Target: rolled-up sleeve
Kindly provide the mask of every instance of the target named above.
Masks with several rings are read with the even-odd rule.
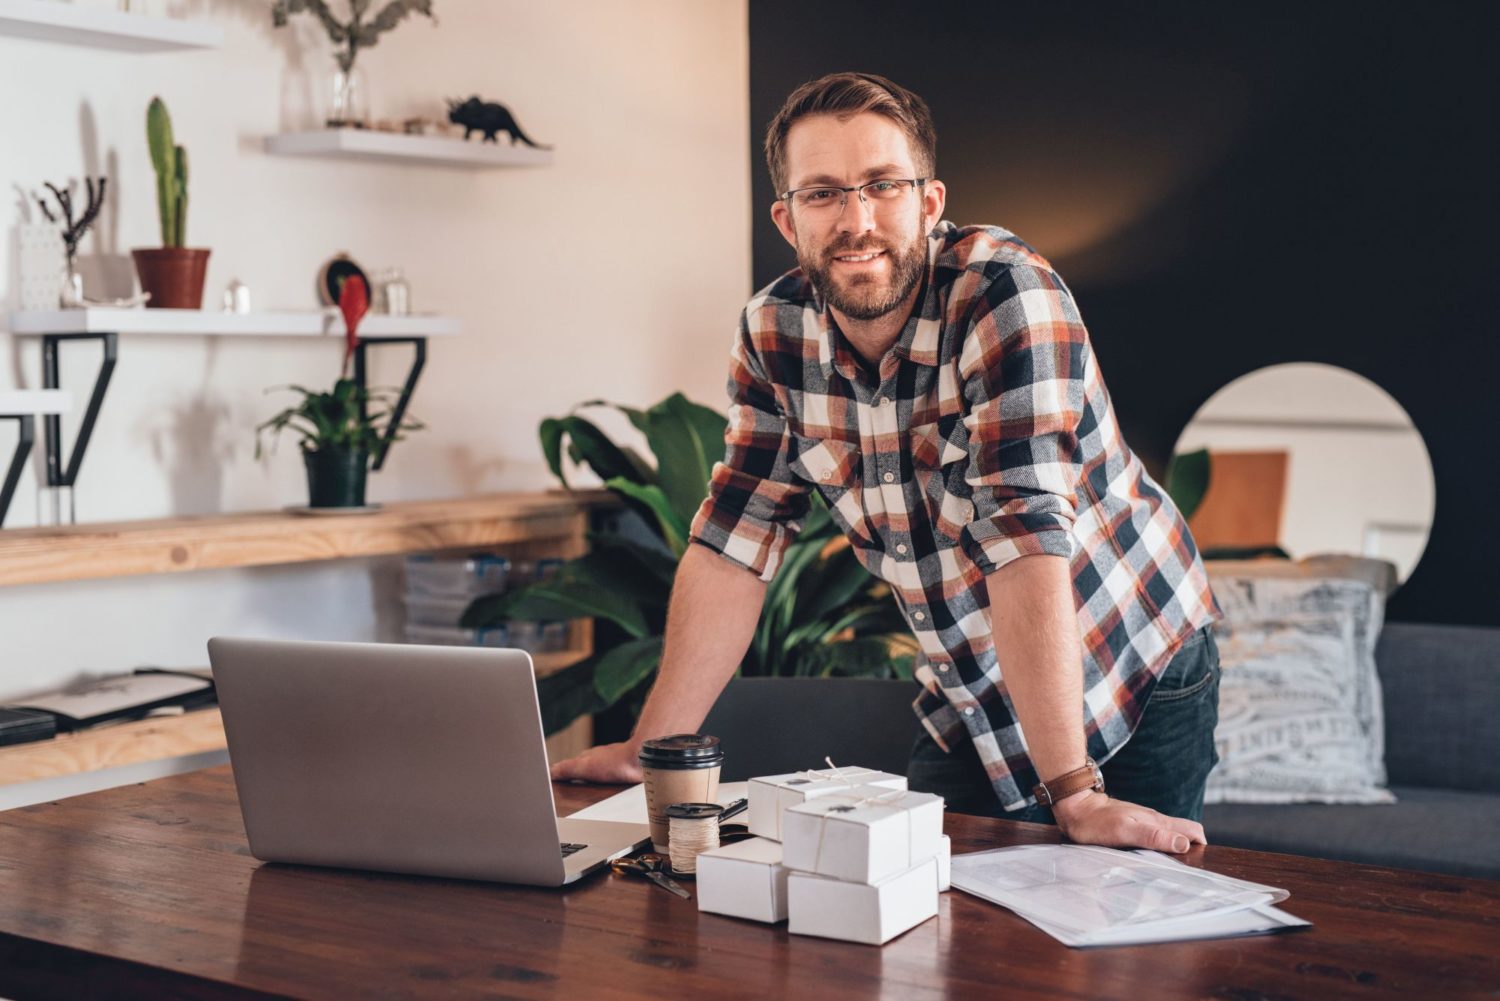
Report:
[[[968,483],[971,487],[975,514],[960,539],[966,553],[986,576],[1021,556],[1047,554],[1071,558],[1076,550],[1073,534],[1082,470],[1079,429],[1085,413],[1088,369],[1093,363],[1086,330],[1070,292],[1055,273],[1034,266],[1012,266],[989,283],[976,307],[960,360],[960,376],[966,404],[969,460]]]
[[[729,405],[724,460],[714,465],[708,494],[692,521],[689,541],[701,544],[768,581],[774,577],[787,546],[794,540],[809,507],[808,486],[794,475],[787,462],[792,444],[785,417],[750,336],[752,318],[749,310],[742,314],[738,335],[732,348],[728,383]]]

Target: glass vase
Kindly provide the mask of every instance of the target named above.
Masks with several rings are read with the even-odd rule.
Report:
[[[331,128],[363,128],[367,125],[368,114],[366,88],[363,70],[355,65],[348,72],[340,67],[335,68],[329,82],[329,103],[324,125]]]

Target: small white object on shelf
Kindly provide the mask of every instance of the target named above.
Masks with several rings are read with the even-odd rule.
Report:
[[[0,416],[62,414],[70,412],[72,408],[72,395],[70,391],[58,389],[45,389],[43,390],[0,390]]]
[[[549,165],[552,161],[552,151],[523,146],[439,136],[423,136],[363,129],[331,128],[278,134],[266,137],[265,146],[268,153],[279,155],[357,158],[470,167],[512,167]]]
[[[343,339],[345,331],[343,318],[335,307],[314,310],[274,310],[242,314],[211,310],[89,307],[83,309],[19,311],[9,313],[8,328],[15,335],[106,332],[158,335],[326,336]],[[428,314],[389,316],[368,314],[359,326],[360,337],[403,336],[448,336],[460,334],[461,325],[456,317]]]
[[[223,42],[224,32],[220,26],[208,22],[129,13],[49,0],[0,0],[0,35],[35,40],[143,53],[219,47]]]

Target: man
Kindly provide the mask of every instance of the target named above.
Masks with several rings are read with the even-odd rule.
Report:
[[[1199,819],[1217,712],[1218,660],[1210,628],[1219,614],[1195,545],[1180,514],[1123,442],[1088,337],[1068,287],[1040,255],[1004,229],[940,224],[946,188],[935,176],[935,131],[923,100],[886,79],[864,74],[835,74],[799,87],[768,128],[765,152],[778,197],[771,215],[801,265],[750,300],[732,350],[728,441],[675,580],[661,672],[630,742],[600,747],[554,767],[554,777],[638,782],[637,750],[644,738],[696,729],[740,661],[755,628],[765,587],[817,488],[864,565],[890,584],[924,652],[916,709],[924,727],[908,770],[912,787],[940,793],[958,811],[1056,823],[1074,841],[1180,852],[1206,840]]]

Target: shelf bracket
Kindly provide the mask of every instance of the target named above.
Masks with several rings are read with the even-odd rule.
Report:
[[[16,420],[18,424],[19,438],[3,484],[0,488],[0,527],[3,527],[6,515],[26,462],[31,452],[35,438],[35,416],[30,414],[2,414],[0,420]]]
[[[118,334],[113,332],[96,333],[43,334],[43,386],[48,389],[60,389],[59,352],[61,342],[71,340],[100,340],[102,348],[101,364],[73,448],[72,454],[65,465],[62,456],[61,414],[46,414],[44,423],[48,486],[54,487],[75,487],[78,473],[118,356]]]
[[[411,343],[414,348],[414,358],[403,387],[389,417],[385,431],[372,459],[372,471],[380,469],[398,430],[426,359],[427,338],[423,336],[409,337],[381,337],[361,338],[356,348],[354,362],[354,378],[359,388],[367,390],[367,347],[377,344],[390,344]],[[360,408],[362,418],[367,416],[367,405],[362,402]]]

